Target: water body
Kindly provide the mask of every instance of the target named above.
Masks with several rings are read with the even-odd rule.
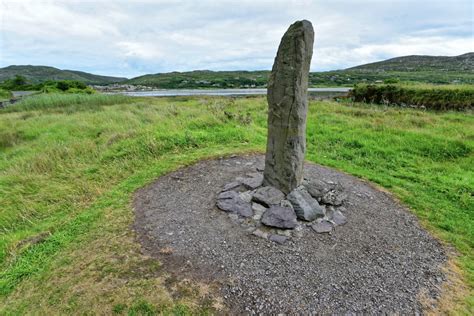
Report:
[[[259,95],[267,95],[267,89],[165,89],[163,90],[141,91],[126,91],[114,92],[114,93],[132,96],[147,96],[154,97],[177,96],[197,96],[201,95],[206,96],[236,96]],[[345,87],[339,87],[335,88],[309,88],[308,91],[310,95],[333,96],[347,94],[351,88]]]

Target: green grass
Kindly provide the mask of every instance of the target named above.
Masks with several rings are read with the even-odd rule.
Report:
[[[7,100],[9,100],[12,96],[11,92],[7,90],[1,89],[0,87],[0,101]]]
[[[160,263],[142,254],[130,228],[133,218],[130,202],[134,191],[161,175],[204,158],[244,152],[264,151],[266,138],[266,103],[264,98],[212,98],[192,97],[170,98],[131,98],[100,95],[82,95],[75,99],[69,95],[61,95],[49,103],[45,96],[31,97],[27,102],[0,112],[0,234],[0,310],[4,313],[105,313],[128,314],[151,313],[180,314],[213,312],[219,305],[219,298],[205,295],[213,290],[198,282],[184,284],[170,278]],[[466,313],[474,307],[472,292],[474,285],[474,169],[474,116],[470,113],[439,113],[358,104],[352,107],[331,102],[311,102],[308,120],[308,160],[337,168],[377,183],[391,191],[412,209],[425,226],[460,252],[459,262],[465,274],[470,293],[456,308]],[[172,295],[184,287],[183,295]]]
[[[357,85],[351,90],[350,95],[354,101],[380,104],[399,105],[415,107],[422,107],[435,110],[472,110],[474,107],[474,85],[446,85],[438,86],[425,84],[407,85],[394,84],[382,85],[365,85]]]
[[[49,94],[40,94],[33,97],[25,97],[19,102],[2,110],[4,112],[17,112],[39,110],[44,110],[59,109],[59,111],[66,110],[72,112],[76,111],[76,109],[83,110],[86,108],[92,109],[96,109],[100,106],[124,103],[130,103],[130,97],[122,95],[115,95],[95,94],[91,95],[76,93],[67,94],[65,93],[51,93]]]

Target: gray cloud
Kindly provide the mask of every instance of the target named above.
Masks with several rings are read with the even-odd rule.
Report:
[[[244,69],[270,69],[280,38],[290,23],[296,20],[305,18],[312,21],[316,30],[315,53],[311,70],[338,69],[397,56],[414,54],[457,55],[473,50],[473,3],[469,0],[433,1],[267,1],[91,1],[52,1],[0,0],[0,67],[12,64],[41,64],[106,74],[132,76],[148,73],[202,69],[221,70]]]

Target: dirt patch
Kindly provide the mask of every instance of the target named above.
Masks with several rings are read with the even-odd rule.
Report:
[[[246,156],[226,159],[204,161],[164,176],[136,193],[134,201],[136,216],[134,227],[145,250],[162,261],[165,269],[173,272],[180,278],[192,278],[219,286],[224,305],[232,312],[241,313],[350,313],[413,313],[423,311],[423,305],[418,298],[437,300],[445,278],[442,267],[448,258],[439,242],[420,227],[416,218],[387,194],[356,178],[328,168],[308,163],[305,167],[305,178],[336,182],[348,193],[344,206],[348,223],[329,234],[317,234],[307,226],[300,235],[283,246],[253,235],[225,213],[215,207],[216,197],[222,187],[240,175],[254,171],[263,165],[263,156]]]

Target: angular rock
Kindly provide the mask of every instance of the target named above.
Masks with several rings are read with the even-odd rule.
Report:
[[[237,192],[233,191],[227,191],[219,194],[217,201],[217,207],[223,211],[235,213],[243,217],[252,217],[253,213],[251,206],[251,204],[243,200]]]
[[[241,187],[241,183],[238,181],[233,181],[233,182],[226,184],[222,190],[222,192],[228,191],[230,190],[237,189],[240,185]]]
[[[252,234],[256,236],[261,238],[266,239],[268,238],[268,233],[265,232],[259,229],[257,229],[253,231]]]
[[[280,203],[285,197],[284,193],[277,189],[273,187],[269,186],[265,186],[257,189],[253,196],[253,200],[259,203],[263,204],[267,206],[276,205],[280,204]]]
[[[217,200],[232,199],[240,196],[239,195],[237,192],[233,191],[224,191],[226,192],[222,192],[218,195]]]
[[[321,199],[326,193],[335,188],[335,186],[336,185],[327,183],[321,180],[315,179],[316,180],[311,180],[304,183],[304,186],[312,197],[318,200],[322,200]]]
[[[251,191],[247,191],[239,193],[240,198],[246,202],[250,203],[252,200],[252,196]]]
[[[261,221],[264,225],[272,227],[280,228],[285,229],[291,229],[297,226],[297,218],[295,212],[290,208],[273,205],[263,214]]]
[[[293,206],[290,201],[286,200],[282,200],[280,203],[280,206],[285,207],[292,208],[290,209],[294,210],[293,207]]]
[[[325,211],[313,197],[308,193],[304,187],[299,187],[288,194],[287,198],[292,204],[298,218],[302,220],[308,221],[312,221],[320,217],[325,217]]]
[[[253,190],[261,186],[263,182],[263,175],[260,173],[252,173],[245,177],[238,177],[237,179],[243,186],[249,190]]]
[[[290,238],[286,237],[288,236],[278,235],[273,234],[269,236],[269,240],[279,244],[283,244]]]
[[[347,196],[342,192],[338,190],[330,190],[330,191],[326,193],[322,196],[321,201],[322,203],[331,205],[338,206],[342,205]]]
[[[259,221],[264,213],[264,212],[268,209],[260,204],[256,203],[252,203],[252,209],[254,212],[253,220]]]
[[[346,217],[341,211],[337,210],[336,210],[332,207],[328,208],[330,209],[328,213],[327,211],[327,217],[334,225],[339,226],[343,225],[347,223],[347,219]]]
[[[311,226],[314,231],[318,233],[328,233],[332,232],[333,228],[333,227],[332,223],[326,220],[323,220],[316,223]]]
[[[314,32],[312,25],[308,20],[298,21],[291,25],[282,38],[278,50],[268,82],[267,97],[269,106],[268,119],[268,132],[264,176],[265,185],[272,186],[287,194],[301,184],[303,173],[303,165],[306,146],[306,141],[305,137],[306,129],[308,74],[313,50]]]

